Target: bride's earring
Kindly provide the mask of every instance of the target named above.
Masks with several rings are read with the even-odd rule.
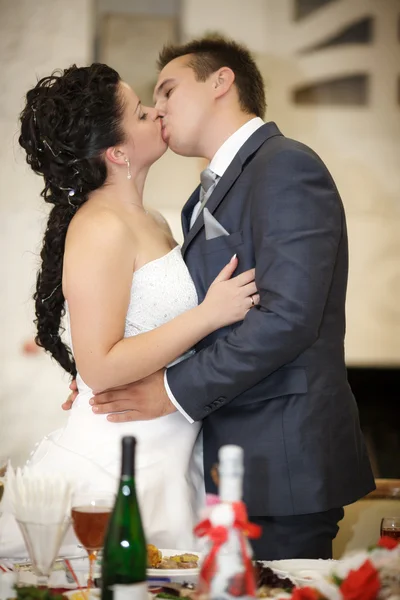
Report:
[[[129,159],[125,157],[124,159],[127,165],[128,172],[127,176],[127,180],[128,179],[130,180],[132,177],[130,169],[130,163]]]

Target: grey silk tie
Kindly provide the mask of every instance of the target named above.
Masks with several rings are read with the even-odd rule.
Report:
[[[201,212],[216,186],[220,178],[220,177],[209,168],[208,167],[200,173],[200,179],[201,184],[200,193],[200,201],[195,207],[192,214],[190,225],[191,228],[195,221]]]

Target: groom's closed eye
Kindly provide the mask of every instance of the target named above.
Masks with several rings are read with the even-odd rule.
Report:
[[[174,88],[170,87],[167,86],[170,86],[172,82],[174,84],[175,80],[171,78],[169,78],[162,82],[155,91],[154,96],[154,100],[155,104],[157,103],[157,99],[162,95],[165,97],[166,96],[165,91],[166,89],[170,90]]]

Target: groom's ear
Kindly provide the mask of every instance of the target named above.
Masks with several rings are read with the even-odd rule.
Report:
[[[123,151],[118,147],[109,147],[105,152],[105,156],[107,160],[114,164],[122,165],[125,163],[124,156],[125,156]]]
[[[232,69],[228,67],[222,67],[212,75],[213,81],[214,97],[218,98],[224,95],[229,92],[233,85],[235,81],[235,75]]]

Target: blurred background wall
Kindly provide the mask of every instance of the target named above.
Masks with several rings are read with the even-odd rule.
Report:
[[[32,299],[42,232],[45,224],[47,211],[39,194],[42,188],[41,182],[26,165],[18,144],[18,115],[23,106],[24,96],[37,79],[49,74],[57,67],[65,67],[74,62],[84,64],[92,60],[94,35],[93,4],[90,0],[15,0],[0,0],[0,128],[1,134],[0,157],[0,207],[1,212],[0,271],[1,282],[0,311],[0,454],[10,455],[17,464],[25,460],[30,448],[45,433],[61,424],[65,416],[60,409],[60,402],[67,395],[68,381],[59,368],[45,354],[31,354],[29,342],[34,335]],[[29,345],[24,351],[25,341]]]
[[[18,146],[18,114],[22,107],[24,94],[37,78],[74,62],[85,64],[97,59],[111,64],[134,87],[144,101],[150,102],[156,77],[155,62],[163,42],[182,41],[207,33],[220,32],[245,43],[253,52],[265,78],[268,106],[266,120],[275,120],[285,135],[301,140],[318,152],[331,170],[343,198],[348,220],[350,251],[350,271],[347,307],[348,328],[346,350],[349,373],[362,413],[363,426],[373,454],[380,436],[391,440],[389,455],[400,449],[397,427],[400,354],[400,160],[400,0],[217,0],[12,0],[0,0],[0,119],[3,142],[0,147],[1,269],[0,454],[10,454],[17,463],[25,459],[32,444],[44,433],[61,424],[65,418],[59,407],[68,392],[68,380],[46,355],[30,353],[29,340],[34,336],[32,295],[46,210],[39,199],[40,181],[27,168]],[[197,183],[202,161],[179,157],[168,152],[150,173],[145,200],[168,218],[177,240],[181,241],[180,208]],[[389,466],[377,457],[376,470],[390,476],[400,476],[400,465]],[[386,412],[392,425],[382,422],[381,435],[371,426]]]

